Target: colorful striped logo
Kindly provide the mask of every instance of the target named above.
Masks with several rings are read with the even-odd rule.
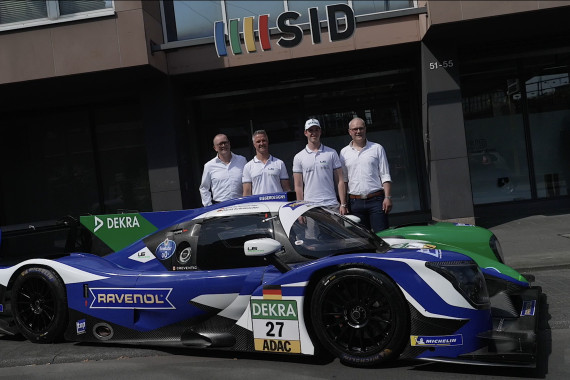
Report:
[[[281,300],[282,298],[282,293],[281,286],[279,285],[267,285],[265,286],[264,286],[262,291],[263,295],[263,299],[270,300]]]
[[[244,49],[247,53],[257,52],[256,35],[257,34],[257,41],[262,51],[271,50],[269,19],[269,13],[258,16],[257,33],[255,27],[255,17],[244,17],[240,32],[240,19],[230,19],[227,28],[223,20],[214,23],[214,41],[218,57],[223,57],[228,55],[227,43],[233,55],[242,54]],[[329,33],[329,41],[333,42],[350,38],[354,32],[356,23],[354,13],[351,7],[345,4],[335,4],[326,6],[327,18],[327,25]],[[282,47],[291,48],[300,44],[303,38],[303,29],[298,25],[291,25],[290,22],[296,20],[302,15],[297,12],[289,11],[280,14],[276,21],[276,29],[283,35],[277,40],[277,44]],[[308,8],[310,31],[313,45],[321,43],[321,25],[318,15],[318,8]],[[339,21],[343,17],[345,22],[342,30]]]

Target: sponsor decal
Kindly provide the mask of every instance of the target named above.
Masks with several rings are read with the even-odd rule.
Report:
[[[297,208],[307,204],[307,203],[303,201],[300,201],[296,202],[292,202],[287,204],[282,207],[286,208],[290,208],[293,210],[295,210]]]
[[[264,286],[262,291],[263,295],[263,299],[267,299],[280,300],[282,299],[282,293],[281,286],[279,285],[267,285],[265,286]]]
[[[160,259],[161,260],[165,260],[171,258],[174,253],[176,249],[176,243],[172,240],[171,240],[167,238],[161,243],[160,243],[156,249],[155,253],[156,257]]]
[[[436,247],[435,245],[431,244],[424,244],[422,248],[427,249],[435,249]]]
[[[442,251],[439,249],[427,249],[423,248],[425,249],[419,249],[418,252],[422,253],[438,258],[442,258]]]
[[[286,199],[286,195],[284,194],[279,194],[281,195],[262,196],[259,197],[259,200],[262,201],[275,200],[279,200]]]
[[[89,308],[94,309],[175,309],[174,305],[167,299],[173,288],[90,288],[93,299]]]
[[[444,346],[458,346],[463,345],[463,339],[461,334],[456,335],[438,336],[410,336],[411,340],[411,346],[427,346],[431,347]]]
[[[95,216],[80,216],[80,223],[88,229],[112,249],[113,251],[117,251],[131,244],[135,241],[156,231],[158,229],[153,225],[140,214],[136,213],[128,214],[101,215]]]
[[[473,227],[476,225],[471,224],[459,223],[454,223],[455,226]]]
[[[76,331],[77,335],[80,335],[85,333],[86,331],[86,321],[87,320],[84,319],[76,321]]]
[[[301,353],[301,349],[299,327],[297,301],[293,300],[267,299],[265,297],[272,297],[276,296],[281,297],[281,288],[269,286],[263,289],[264,299],[252,299],[250,304],[253,329],[255,350],[259,351],[263,351],[287,353]]]
[[[154,259],[155,259],[155,257],[150,250],[146,247],[131,255],[129,258],[130,259],[138,262],[145,263]]]
[[[530,300],[528,301],[523,301],[523,302],[522,308],[520,316],[535,316],[536,300]]]
[[[197,270],[197,266],[173,266],[172,270],[175,271],[184,271]]]

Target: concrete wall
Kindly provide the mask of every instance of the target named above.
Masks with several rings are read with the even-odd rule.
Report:
[[[166,61],[163,53],[150,54],[150,40],[162,43],[162,29],[159,3],[139,0],[134,1],[115,1],[115,15],[78,21],[59,23],[45,26],[0,32],[0,84],[24,81],[84,73],[143,65],[151,65],[166,73]]]

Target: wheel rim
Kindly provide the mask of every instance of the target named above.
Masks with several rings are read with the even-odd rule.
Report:
[[[56,311],[55,308],[56,303],[51,288],[44,280],[36,278],[32,278],[25,281],[17,291],[16,296],[16,308],[15,313],[22,326],[35,333],[40,333],[48,329],[55,318]]]
[[[321,320],[323,329],[331,342],[347,353],[369,355],[383,349],[390,341],[394,333],[395,328],[393,308],[385,291],[375,281],[359,276],[338,279],[323,295]]]

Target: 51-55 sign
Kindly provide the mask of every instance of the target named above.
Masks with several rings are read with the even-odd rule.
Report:
[[[437,61],[433,62],[429,62],[429,69],[431,70],[435,70],[440,68],[444,68],[445,69],[454,67],[454,63],[453,60],[450,59],[450,60]]]

